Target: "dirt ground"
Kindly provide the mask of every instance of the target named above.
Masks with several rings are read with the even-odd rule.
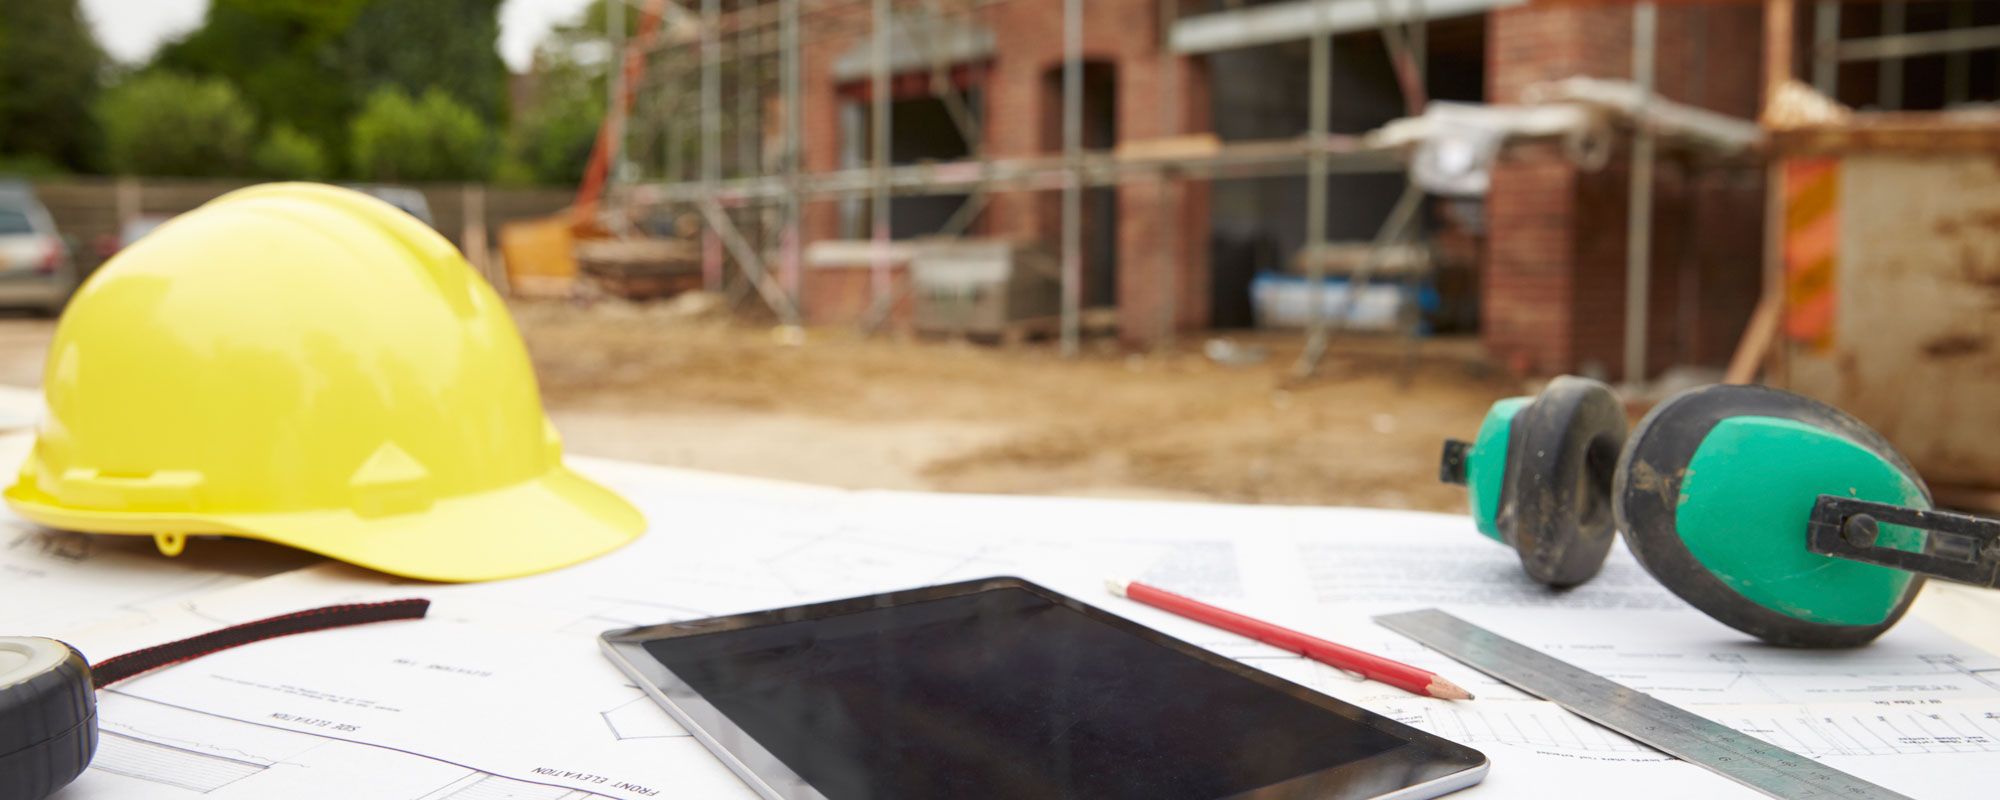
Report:
[[[1087,341],[1083,357],[1063,361],[1049,342],[1011,348],[893,336],[864,337],[849,329],[815,329],[796,335],[675,305],[523,303],[513,308],[536,365],[546,404],[570,452],[846,487],[1354,505],[1441,510],[1463,509],[1464,490],[1438,484],[1435,465],[1442,438],[1471,436],[1491,400],[1522,390],[1482,364],[1475,341],[1431,340],[1417,348],[1407,387],[1399,384],[1406,351],[1396,339],[1340,339],[1319,378],[1298,385],[1286,379],[1300,336],[1261,334],[1228,336],[1243,364],[1231,367],[1203,355],[1206,338],[1190,338],[1168,355],[1128,353],[1109,340]],[[0,318],[0,385],[36,386],[54,322],[45,318]]]
[[[789,339],[772,328],[657,305],[522,303],[514,311],[533,355],[550,412],[574,452],[851,487],[1356,505],[1443,510],[1463,509],[1463,489],[1438,484],[1435,466],[1443,437],[1470,438],[1490,401],[1521,389],[1481,363],[1476,342],[1439,340],[1422,343],[1401,386],[1405,350],[1398,339],[1356,339],[1340,342],[1319,378],[1298,385],[1286,379],[1300,336],[1262,334],[1229,337],[1237,351],[1263,355],[1256,363],[1228,366],[1203,355],[1204,339],[1191,339],[1169,355],[1128,353],[1109,341],[1088,342],[1084,357],[1065,362],[1049,343],[1007,348],[822,329]]]

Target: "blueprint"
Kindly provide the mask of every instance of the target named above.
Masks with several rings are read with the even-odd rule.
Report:
[[[606,630],[998,575],[1021,576],[1286,678],[1481,749],[1495,764],[1487,781],[1468,796],[1569,796],[1616,784],[1627,797],[1736,796],[1740,788],[1495,682],[1371,623],[1371,615],[1433,605],[1688,709],[1913,796],[1965,796],[2000,768],[2000,660],[1913,619],[1871,647],[1828,654],[1764,647],[1682,606],[1618,548],[1599,581],[1561,594],[1525,579],[1511,551],[1477,537],[1464,517],[1387,511],[849,492],[601,467],[594,472],[634,499],[654,522],[652,532],[619,552],[568,570],[511,581],[468,585],[421,585],[330,562],[255,581],[221,582],[196,593],[124,600],[128,613],[64,631],[67,638],[94,652],[120,652],[228,624],[329,603],[417,596],[434,599],[432,617],[256,643],[138,678],[106,695],[107,757],[64,797],[380,796],[405,799],[749,797],[747,789],[597,653],[596,636]],[[1442,673],[1479,697],[1459,703],[1418,698],[1251,641],[1103,594],[1105,577],[1136,578]]]
[[[193,596],[320,561],[316,557],[276,546],[244,541],[201,541],[190,547],[189,559],[179,563],[164,562],[150,538],[131,536],[91,536],[42,530],[11,514],[0,513],[0,585],[7,595],[0,605],[0,629],[9,633],[74,629],[130,615],[161,601]]]

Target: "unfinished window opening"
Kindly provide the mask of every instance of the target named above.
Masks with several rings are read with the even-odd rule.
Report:
[[[1930,111],[2000,102],[2000,4],[1983,0],[1942,0],[1931,2],[1800,2],[1795,30],[1796,76],[1852,108],[1879,111]]]
[[[1211,322],[1216,328],[1246,328],[1259,322],[1251,289],[1260,273],[1278,281],[1301,275],[1299,256],[1306,244],[1306,178],[1301,175],[1214,182],[1211,192]],[[1217,135],[1227,142],[1299,138],[1310,126],[1310,41],[1296,40],[1213,52],[1206,56],[1214,85],[1231,89],[1212,94],[1211,114]],[[1438,301],[1425,320],[1435,331],[1466,332],[1477,330],[1478,288],[1476,278],[1483,241],[1483,202],[1426,203],[1417,240],[1431,252],[1434,276],[1428,290]],[[1329,130],[1335,134],[1361,134],[1406,114],[1407,106],[1382,35],[1373,29],[1332,36],[1332,78],[1329,89]],[[1429,100],[1484,102],[1486,79],[1486,14],[1432,20],[1425,27],[1424,87]],[[1328,179],[1327,238],[1329,244],[1362,246],[1372,240],[1405,186],[1401,171],[1343,172],[1337,165]],[[1338,266],[1328,273],[1338,280],[1342,270]]]
[[[890,161],[896,165],[962,160],[972,156],[970,144],[953,118],[945,100],[935,96],[896,100],[891,105]],[[969,193],[897,196],[891,200],[891,236],[900,239],[966,231],[946,231],[946,226],[969,200]],[[977,109],[976,90],[965,94],[966,106]]]
[[[890,104],[890,163],[896,165],[965,160],[972,156],[971,147],[942,97],[927,95],[893,100]],[[890,199],[890,234],[894,240],[950,233],[944,229],[971,196],[965,193],[896,196]],[[863,101],[843,102],[840,116],[842,137],[841,166],[848,169],[868,168],[873,135],[869,105]],[[849,198],[841,204],[841,234],[847,238],[865,238],[872,227],[866,198]],[[978,126],[979,90],[967,89],[962,96],[975,132]],[[955,233],[963,234],[971,228],[965,227]]]

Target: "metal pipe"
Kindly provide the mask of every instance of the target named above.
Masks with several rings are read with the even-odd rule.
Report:
[[[1941,54],[1950,54],[2000,47],[2000,26],[1983,26],[1965,28],[1843,40],[1836,43],[1831,50],[1841,61],[1867,61]]]
[[[1171,352],[1178,319],[1179,252],[1184,242],[1181,225],[1175,224],[1174,218],[1182,212],[1172,195],[1173,179],[1169,173],[1161,171],[1156,186],[1156,251],[1158,291],[1154,348],[1160,352]],[[1179,17],[1179,0],[1161,0],[1157,106],[1160,117],[1160,137],[1172,137],[1179,131],[1179,97],[1183,88],[1179,83],[1178,58],[1170,46],[1172,26]]]
[[[783,0],[784,13],[781,31],[783,112],[784,118],[784,163],[789,190],[784,197],[782,253],[781,259],[782,282],[795,307],[803,302],[802,281],[802,205],[800,195],[802,168],[802,60],[800,56],[800,0]]]
[[[872,205],[871,221],[873,246],[871,250],[871,309],[886,315],[892,302],[889,257],[891,209],[888,181],[891,136],[889,50],[891,19],[891,0],[873,0],[872,17],[871,67]]]
[[[1813,85],[1820,92],[1830,97],[1837,97],[1839,60],[1833,55],[1840,42],[1840,18],[1841,6],[1839,0],[1818,0],[1815,6],[1814,18],[1815,28],[1815,45],[1812,62]]]
[[[1324,313],[1325,275],[1324,247],[1326,238],[1327,172],[1327,155],[1321,146],[1328,134],[1330,110],[1331,33],[1326,21],[1324,4],[1315,4],[1310,52],[1309,101],[1309,138],[1312,144],[1307,163],[1306,243],[1307,263],[1307,344],[1294,368],[1294,375],[1307,378],[1315,371],[1327,344],[1327,321]]]
[[[1303,175],[1313,146],[1302,136],[1286,140],[1224,144],[1216,154],[1194,157],[1120,157],[1111,153],[1083,153],[1081,165],[1084,186],[1113,186],[1167,172],[1186,180],[1226,180]],[[1003,190],[1042,191],[1060,189],[1066,172],[1062,155],[897,165],[887,171],[891,195],[931,195]],[[1399,155],[1392,149],[1363,146],[1350,137],[1331,136],[1322,148],[1329,159],[1328,174],[1397,174],[1404,171]],[[804,197],[864,198],[874,190],[874,171],[865,166],[809,173],[801,177]],[[789,190],[781,176],[737,179],[720,183],[713,193],[731,203],[775,202]],[[649,183],[632,187],[634,201],[644,203],[696,202],[708,193],[701,182]]]
[[[1877,104],[1880,109],[1891,111],[1900,110],[1903,103],[1904,75],[1905,63],[1901,56],[1890,56],[1883,59],[1878,68],[1878,91]],[[1899,36],[1906,31],[1907,5],[1899,0],[1891,0],[1882,4],[1881,13],[1881,29],[1884,36]]]
[[[758,101],[760,80],[757,60],[740,41],[735,54],[736,69],[735,82],[737,109],[731,121],[736,145],[736,174],[743,175],[763,174],[763,168],[758,140],[761,129],[760,110]]]
[[[1793,38],[1796,15],[1794,0],[1765,0],[1764,33],[1764,83],[1758,119],[1770,119],[1776,100],[1785,84],[1793,78],[1794,62]]]
[[[703,196],[712,196],[720,179],[720,115],[719,32],[720,0],[702,0],[701,123],[702,132],[700,145]],[[705,289],[712,292],[723,289],[723,247],[720,237],[711,225],[704,229],[702,245],[702,262]]]
[[[1080,157],[1082,146],[1082,0],[1065,0],[1063,30],[1063,107],[1062,126],[1065,167],[1062,199],[1061,272],[1061,352],[1064,357],[1074,357],[1079,352],[1082,277],[1081,248],[1081,182]]]
[[[739,262],[744,280],[738,286],[746,285],[757,292],[771,309],[789,324],[795,324],[798,314],[789,296],[773,284],[756,250],[736,227],[720,204],[709,198],[697,204],[699,209]]]
[[[1636,133],[1633,148],[1629,190],[1624,360],[1624,380],[1629,385],[1641,385],[1647,378],[1647,347],[1655,146],[1655,133],[1647,112],[1655,98],[1656,82],[1657,8],[1652,1],[1635,6],[1633,21],[1633,74],[1640,91],[1640,103],[1634,118]]]

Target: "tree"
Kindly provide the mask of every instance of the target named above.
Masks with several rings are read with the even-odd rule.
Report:
[[[516,123],[509,143],[510,155],[535,182],[573,184],[582,176],[595,143],[606,106],[604,94],[588,85],[581,86],[544,75],[542,96]]]
[[[309,180],[325,178],[329,173],[326,155],[323,147],[316,141],[288,125],[278,124],[271,129],[253,153],[252,162],[259,177],[277,180]]]
[[[235,85],[256,115],[268,124],[286,124],[318,141],[337,146],[345,143],[346,126],[365,90],[349,86],[335,47],[368,0],[212,0],[201,26],[179,40],[163,46],[156,56],[151,67],[197,76],[221,78]]]
[[[397,86],[414,95],[436,87],[468,108],[483,122],[498,126],[508,114],[508,70],[497,49],[500,0],[370,0],[357,14],[335,46],[347,74],[347,83],[357,90],[357,99],[383,86]]]
[[[437,88],[414,99],[400,89],[384,87],[370,95],[363,109],[350,126],[351,161],[356,174],[367,179],[395,181],[480,180],[491,175],[494,141],[488,127],[471,111]]]
[[[99,75],[104,67],[104,56],[80,14],[76,0],[8,0],[0,3],[0,155],[25,163],[55,164],[74,169],[87,169],[96,143],[91,108],[97,94]]]
[[[256,126],[255,118],[232,85],[220,79],[201,79],[164,72],[141,74],[107,91],[97,104],[97,118],[105,139],[105,157],[112,170],[126,174],[165,176],[222,176],[240,174]]]
[[[154,66],[199,75],[224,77],[237,84],[257,115],[269,124],[285,123],[323,146],[336,157],[354,150],[348,140],[350,122],[377,89],[394,86],[413,96],[438,88],[490,126],[499,124],[507,114],[507,71],[496,50],[499,0],[213,0],[200,28],[161,49]]]
[[[557,25],[537,44],[531,71],[531,89],[523,106],[516,108],[507,144],[509,165],[527,179],[540,183],[573,184],[580,180],[592,152],[607,105],[606,83],[611,60],[604,58],[611,46],[605,31],[605,0],[593,0],[569,23]]]

